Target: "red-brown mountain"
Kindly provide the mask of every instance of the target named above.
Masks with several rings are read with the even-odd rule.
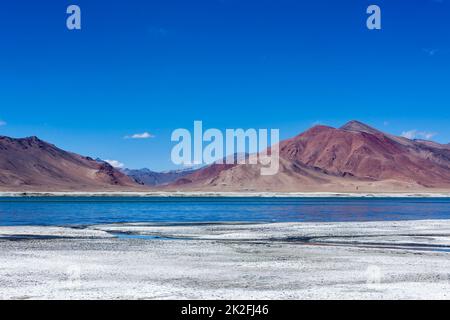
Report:
[[[62,150],[53,145],[34,137],[19,139],[0,137],[0,190],[14,191],[106,191],[141,188],[140,186],[127,176],[106,163],[95,160]]]
[[[280,170],[275,176],[261,176],[260,165],[226,165],[216,164],[197,170],[166,186],[157,186],[163,190],[200,191],[293,191],[374,192],[403,191],[407,192],[424,191],[450,191],[450,146],[426,140],[412,140],[384,133],[357,121],[352,121],[340,128],[316,126],[296,137],[280,142]],[[141,191],[149,190],[122,172],[103,162],[62,150],[35,137],[20,139],[0,137],[0,190],[9,191]]]
[[[450,190],[450,149],[448,145],[443,145],[430,141],[412,140],[387,134],[357,121],[351,121],[339,129],[326,126],[316,126],[297,136],[280,143],[280,172],[273,176],[260,176],[260,165],[239,165],[226,167],[214,164],[191,175],[184,177],[182,183],[174,183],[172,189],[213,190],[223,190],[236,191],[240,190],[277,191],[421,191],[431,189]]]

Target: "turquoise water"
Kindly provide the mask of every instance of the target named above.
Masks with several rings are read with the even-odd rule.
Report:
[[[240,222],[297,222],[301,221],[318,222],[355,221],[407,220],[432,219],[450,219],[450,199],[427,198],[422,199],[404,198],[372,198],[368,199],[354,198],[260,198],[149,198],[127,197],[19,197],[17,198],[0,198],[0,225],[6,226],[15,225],[86,225],[106,223],[131,222],[173,223]]]

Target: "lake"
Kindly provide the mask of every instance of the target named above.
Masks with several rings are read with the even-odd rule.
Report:
[[[329,222],[352,221],[409,220],[434,219],[450,219],[450,199],[443,198],[291,198],[178,198],[156,197],[152,198],[132,197],[20,197],[14,198],[0,197],[0,225],[4,226],[21,225],[84,225],[125,222],[174,223],[237,222]]]

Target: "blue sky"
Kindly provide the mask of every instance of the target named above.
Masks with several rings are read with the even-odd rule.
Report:
[[[423,135],[444,143],[450,143],[450,0],[383,0],[343,0],[148,0],[107,1],[103,0],[39,1],[2,1],[0,12],[0,135],[19,137],[36,135],[61,147],[85,155],[117,160],[132,168],[147,167],[156,170],[170,169],[171,132],[177,128],[192,128],[194,120],[202,120],[206,128],[279,128],[282,139],[294,136],[316,123],[338,126],[354,118],[395,134],[411,131],[410,135]],[[366,7],[375,3],[382,8],[382,31],[369,31],[366,27]],[[80,5],[82,12],[82,31],[69,31],[66,27],[66,7],[71,4]],[[151,137],[131,140],[132,135],[146,133]]]

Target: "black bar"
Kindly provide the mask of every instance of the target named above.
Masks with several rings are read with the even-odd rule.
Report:
[[[342,316],[348,318],[363,319],[367,317],[374,319],[383,319],[392,315],[393,310],[402,312],[402,318],[409,314],[413,316],[431,307],[434,312],[438,312],[440,307],[445,312],[450,306],[450,301],[303,301],[252,301],[248,300],[218,301],[212,300],[200,301],[0,301],[1,312],[12,311],[15,317],[27,314],[31,311],[36,314],[43,313],[57,314],[63,318],[67,316],[85,318],[95,316],[104,318],[106,313],[129,320],[131,314],[140,314],[141,319],[275,319],[306,319]]]

